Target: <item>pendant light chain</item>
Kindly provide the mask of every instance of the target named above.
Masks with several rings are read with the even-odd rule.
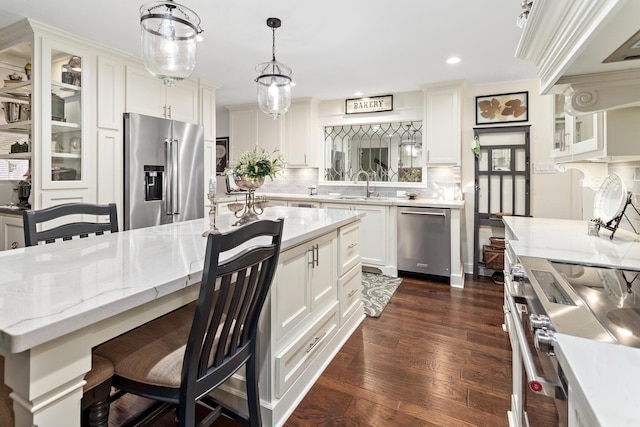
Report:
[[[272,28],[272,61],[275,62],[275,28],[276,27]]]

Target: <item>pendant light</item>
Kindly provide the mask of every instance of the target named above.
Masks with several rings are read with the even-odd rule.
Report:
[[[196,43],[200,38],[202,31],[200,27],[200,19],[194,11],[171,0],[146,3],[140,9],[140,16],[142,51],[142,57],[148,71],[156,77],[162,79],[166,86],[174,86],[177,81],[187,78],[192,74],[196,61]]]
[[[257,82],[258,102],[259,106],[264,113],[272,117],[274,120],[288,111],[291,101],[291,76],[292,70],[284,64],[277,62],[275,58],[275,29],[281,27],[281,20],[277,18],[268,18],[266,22],[268,27],[272,28],[272,60],[258,65],[256,69],[258,76],[255,81]]]

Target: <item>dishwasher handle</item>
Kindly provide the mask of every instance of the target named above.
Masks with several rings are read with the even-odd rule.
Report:
[[[415,215],[436,216],[444,217],[446,216],[444,212],[434,212],[414,211],[403,211],[399,212],[404,215],[404,214]]]

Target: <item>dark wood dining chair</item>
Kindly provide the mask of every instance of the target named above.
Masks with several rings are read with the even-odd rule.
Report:
[[[114,386],[120,390],[156,400],[162,408],[137,415],[130,425],[150,424],[159,416],[177,405],[178,426],[208,426],[222,414],[251,426],[262,426],[258,385],[259,369],[258,320],[275,274],[280,248],[284,219],[251,222],[230,232],[209,234],[207,242],[202,281],[197,301],[114,339],[98,347],[96,353],[111,360],[115,365]],[[243,366],[246,372],[248,414],[243,414],[213,399],[209,394]],[[200,415],[202,419],[196,425],[196,407],[199,401],[210,410]],[[235,248],[246,243],[247,247],[238,252]]]
[[[67,203],[39,210],[25,210],[23,214],[25,245],[30,246],[36,245],[40,242],[52,243],[58,240],[70,240],[75,237],[82,238],[92,235],[101,235],[107,232],[114,233],[118,231],[116,203],[106,204],[72,203]],[[108,218],[110,222],[88,221],[84,218],[80,221],[67,222],[38,232],[38,225],[49,221],[62,220],[69,217],[76,219],[78,215],[89,215]]]
[[[113,233],[118,232],[117,213],[116,204],[67,203],[39,210],[24,210],[23,215],[24,234],[26,246],[34,246],[40,242],[51,243],[62,240],[70,240],[74,238],[84,238],[93,235],[101,235],[107,232]],[[83,387],[82,410],[82,425],[92,427],[108,426],[108,419],[112,377],[114,372],[113,364],[107,359],[92,353],[92,367],[85,377],[86,383]],[[56,221],[53,227],[38,231],[38,225],[49,221]],[[95,216],[95,221],[88,221],[86,215]],[[100,218],[108,219],[108,222],[100,222]]]

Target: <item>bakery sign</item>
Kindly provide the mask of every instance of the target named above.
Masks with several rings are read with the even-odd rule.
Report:
[[[393,95],[386,95],[384,96],[380,96],[346,99],[346,109],[345,107],[346,114],[352,114],[393,111]]]

